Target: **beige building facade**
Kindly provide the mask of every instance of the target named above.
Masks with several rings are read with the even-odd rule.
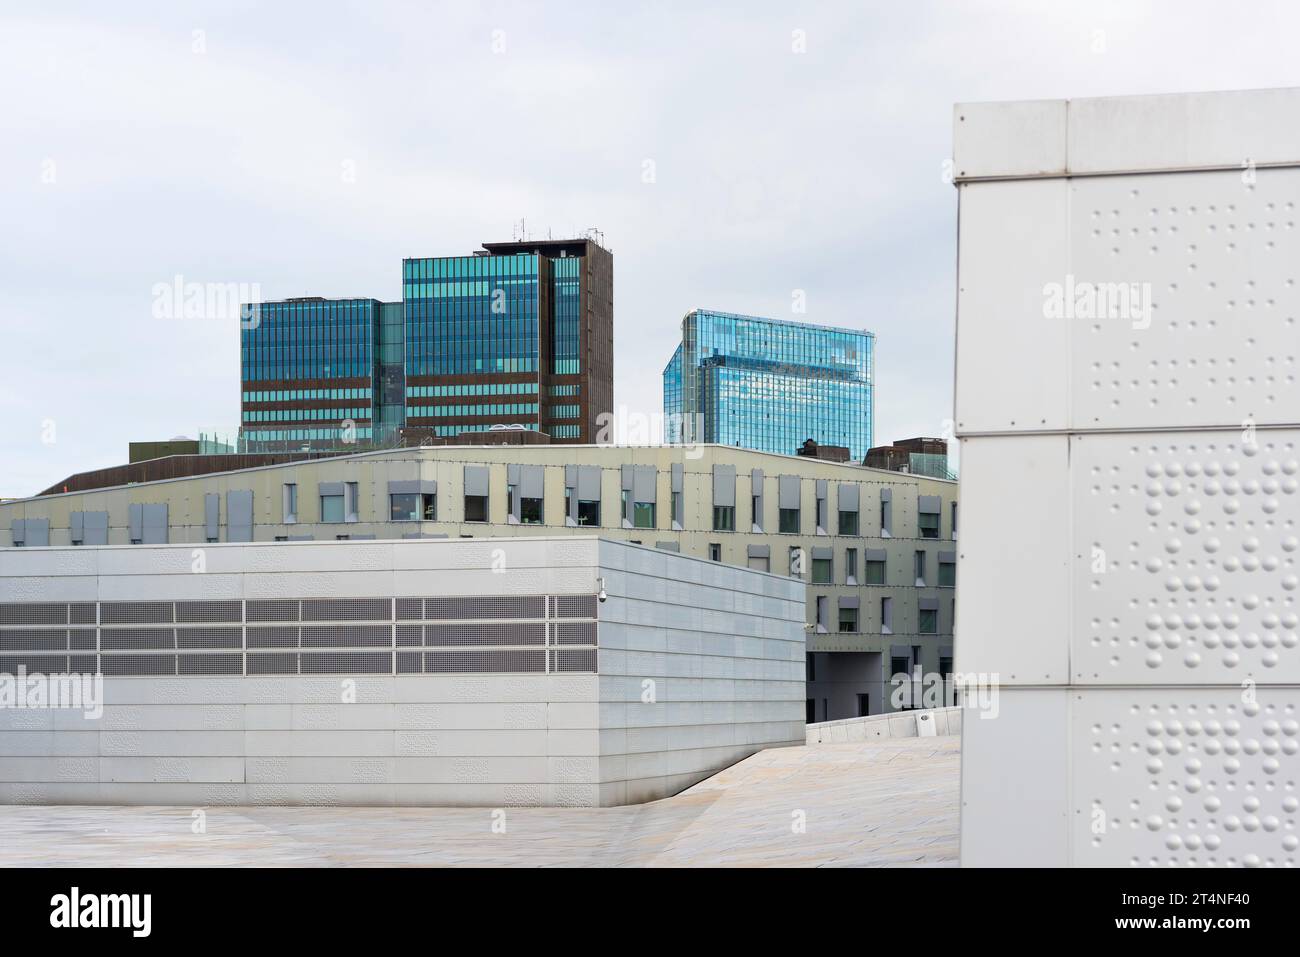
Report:
[[[566,529],[799,578],[807,588],[807,720],[820,721],[897,710],[901,702],[890,677],[920,668],[925,674],[951,673],[958,511],[956,482],[798,456],[786,456],[715,445],[649,447],[543,446],[452,446],[388,450],[0,503],[0,547],[154,544],[304,540],[555,536]],[[22,562],[22,555],[11,550],[1,560]],[[0,595],[0,603],[22,597]]]

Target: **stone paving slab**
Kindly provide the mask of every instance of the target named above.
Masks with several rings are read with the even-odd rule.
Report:
[[[765,750],[671,798],[642,805],[614,808],[504,808],[504,834],[493,831],[503,813],[481,808],[214,807],[206,809],[206,834],[192,834],[192,807],[0,806],[0,866],[487,866],[789,866],[956,866],[958,859],[958,784],[960,737],[890,739]]]

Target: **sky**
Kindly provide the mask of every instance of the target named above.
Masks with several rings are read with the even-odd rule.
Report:
[[[662,412],[661,377],[687,311],[704,308],[866,329],[876,333],[876,442],[945,433],[951,420],[957,196],[947,177],[954,102],[1300,86],[1300,6],[1284,3],[1125,2],[691,3],[562,2],[406,3],[2,3],[0,13],[0,395],[0,497],[31,495],[76,472],[126,462],[128,442],[236,429],[239,409],[238,318],[187,315],[160,291],[177,282],[255,288],[263,300],[303,295],[399,298],[401,257],[467,254],[486,241],[511,240],[522,219],[533,239],[599,229],[615,258],[615,405],[631,416]]]

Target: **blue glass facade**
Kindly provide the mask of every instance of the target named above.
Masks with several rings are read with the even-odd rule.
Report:
[[[403,297],[406,313],[406,371],[407,377],[520,373],[539,372],[539,322],[543,311],[542,286],[550,281],[549,260],[535,255],[477,256],[403,260]]]
[[[403,427],[417,427],[445,437],[510,425],[546,432],[558,441],[594,441],[598,417],[612,408],[612,255],[595,242],[585,239],[485,244],[483,251],[468,256],[407,258],[402,261],[402,301],[301,299],[246,305],[241,340],[243,437],[247,450],[367,441],[393,445]]]
[[[378,300],[306,298],[244,305],[241,317],[241,427],[245,449],[256,449],[368,441],[372,439],[375,401],[375,369],[380,340],[381,304]]]
[[[852,459],[861,461],[874,441],[874,336],[868,332],[699,310],[682,319],[682,342],[663,371],[665,442],[709,442],[792,455],[810,437],[820,444],[848,447]]]

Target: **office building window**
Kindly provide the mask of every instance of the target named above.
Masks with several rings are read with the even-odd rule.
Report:
[[[464,495],[465,522],[487,523],[489,514],[489,503],[487,495]]]
[[[881,597],[881,634],[893,634],[893,629],[892,604],[893,600],[891,597]]]
[[[791,577],[802,578],[803,576],[804,551],[802,547],[796,546],[792,546],[789,550],[789,573]]]
[[[926,583],[925,579],[926,573],[926,553],[922,550],[916,550],[914,557],[914,564],[915,584],[923,587]]]
[[[840,607],[839,612],[839,632],[856,632],[859,630],[858,625],[858,609],[855,605],[854,607]]]
[[[344,494],[327,494],[320,496],[320,511],[322,523],[344,523],[345,517]]]
[[[940,562],[938,569],[938,587],[955,587],[955,562]]]
[[[856,511],[848,511],[840,510],[838,516],[838,533],[841,535],[859,535],[859,513]]]
[[[710,543],[709,548],[709,560],[716,562],[721,562],[722,558],[722,546],[718,543]]]
[[[937,609],[926,609],[922,608],[919,613],[919,623],[918,632],[921,634],[938,634],[938,613]]]
[[[833,559],[829,558],[822,558],[814,557],[812,561],[812,582],[818,584],[829,584],[833,583]]]
[[[283,523],[288,524],[297,523],[298,501],[298,489],[296,483],[285,483],[283,487]]]
[[[597,527],[601,525],[600,510],[600,501],[588,501],[580,500],[578,504],[578,525],[585,526]]]
[[[714,506],[713,511],[713,530],[724,531],[735,531],[735,506]],[[680,493],[672,493],[676,496]]]
[[[436,495],[425,493],[392,493],[390,497],[390,520],[395,522],[402,521],[436,521]]]
[[[928,539],[936,539],[939,537],[940,525],[940,514],[935,512],[921,512],[918,516],[918,521],[920,532],[920,537]]]
[[[886,562],[883,560],[869,560],[865,562],[864,584],[871,585],[884,585],[886,581]]]
[[[958,502],[951,502],[951,536],[953,540],[957,540],[958,536]]]
[[[858,549],[850,548],[845,550],[845,583],[851,585],[856,585],[858,572],[857,567]]]
[[[762,495],[755,495],[751,497],[751,505],[752,527],[755,532],[762,532]]]
[[[796,508],[781,508],[779,511],[779,533],[796,534],[800,533],[800,509]]]

